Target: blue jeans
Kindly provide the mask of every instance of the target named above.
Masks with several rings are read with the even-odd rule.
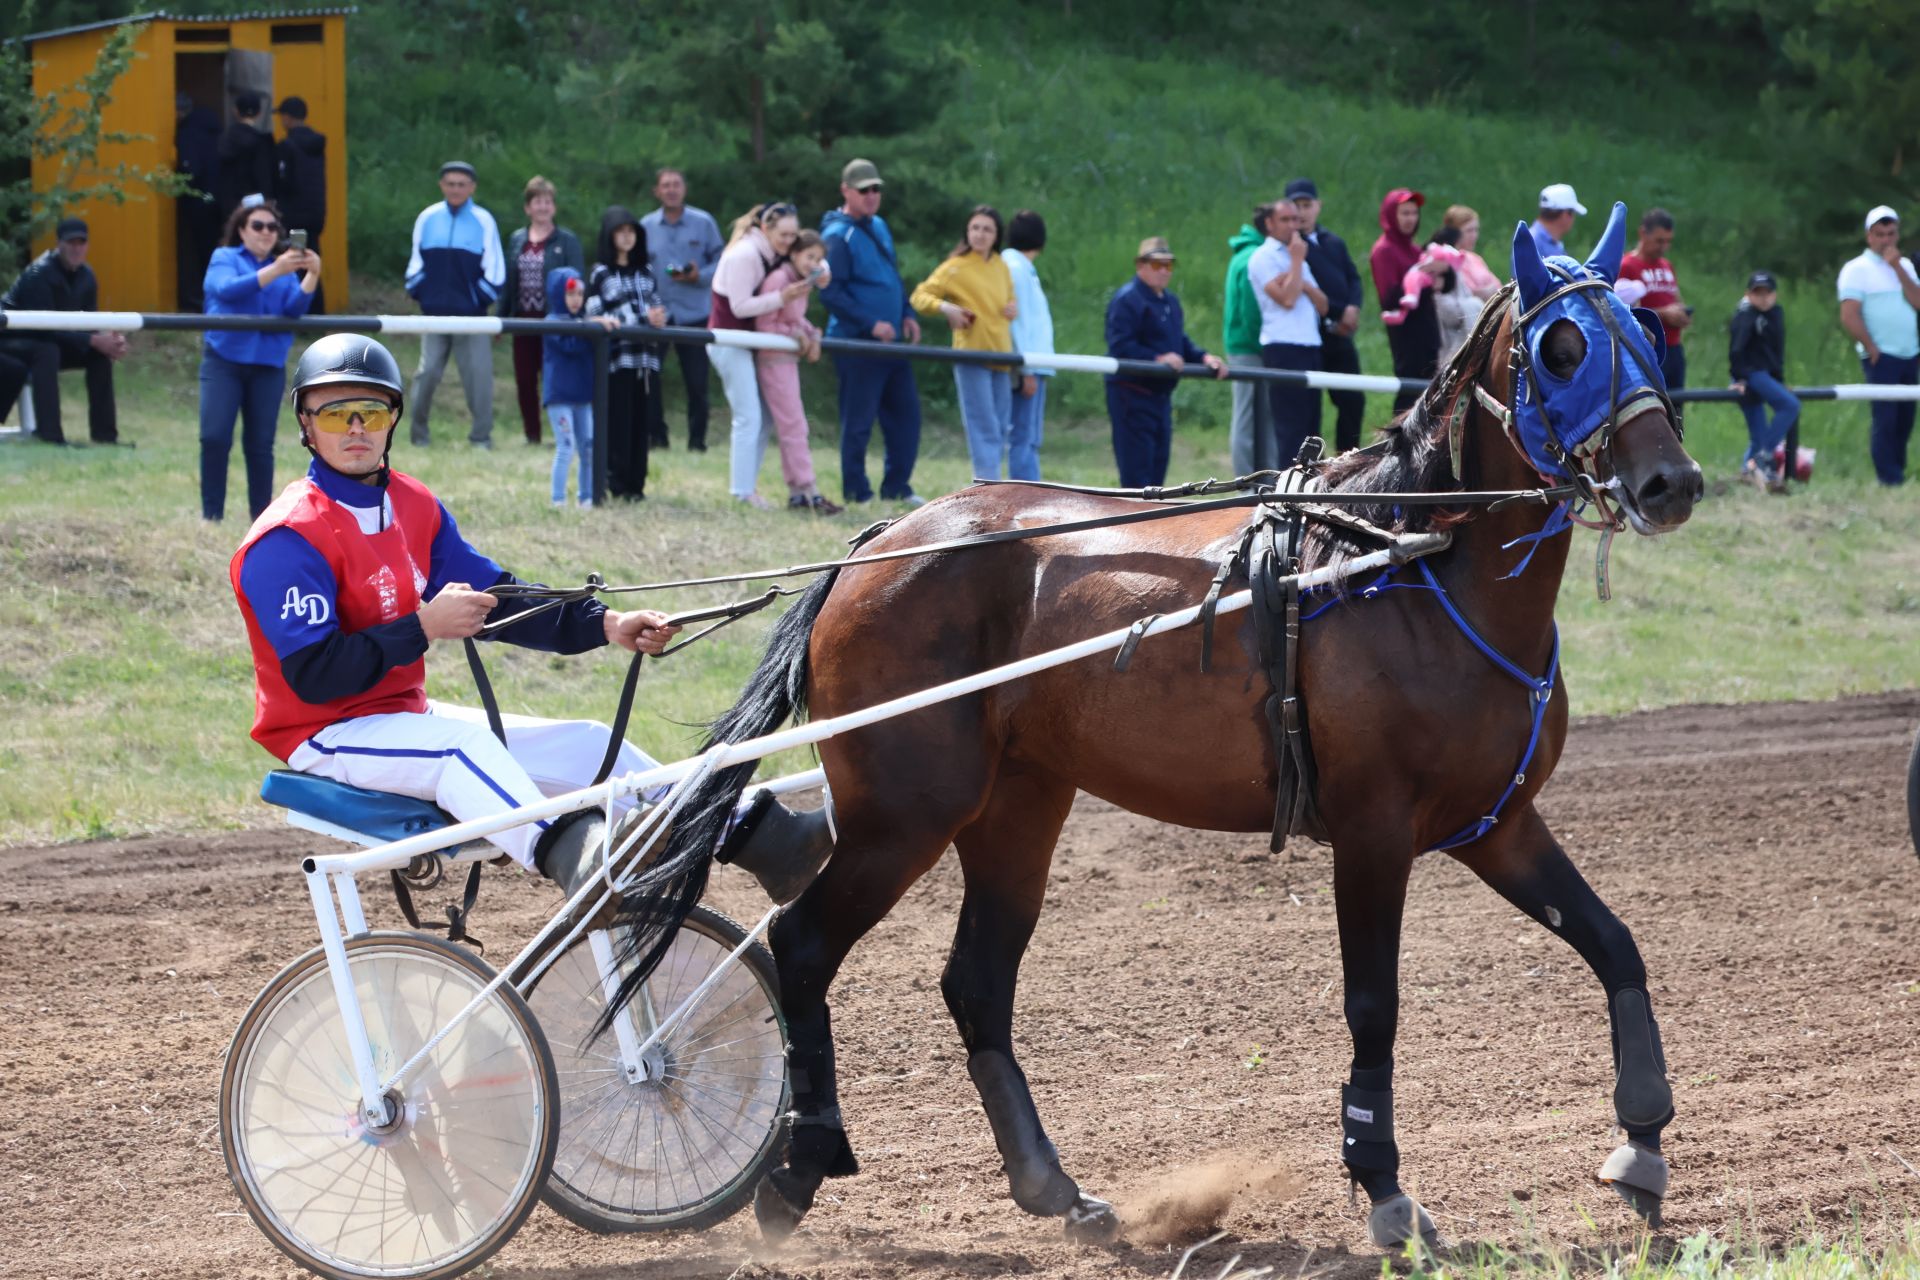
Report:
[[[1045,404],[1050,377],[1035,376],[1035,394],[1023,397],[1017,384],[1012,387],[1008,464],[1008,478],[1019,480],[1037,480],[1041,478],[1038,453],[1043,442]]]
[[[228,461],[231,452],[236,418],[241,421],[249,506],[252,517],[257,517],[273,500],[273,445],[285,375],[284,366],[234,363],[210,351],[203,351],[200,380],[201,493],[204,518],[215,522],[224,519]]]
[[[551,499],[556,506],[565,502],[569,465],[578,454],[578,496],[582,506],[591,506],[594,499],[592,486],[593,466],[593,422],[591,405],[550,403],[545,407],[553,429],[556,447],[551,472]]]
[[[1008,455],[1012,409],[1011,375],[1005,370],[973,365],[955,364],[953,373],[974,476],[978,479],[997,480],[1002,478],[1003,465]]]
[[[1749,431],[1749,446],[1742,462],[1753,459],[1761,470],[1772,470],[1775,450],[1782,444],[1798,419],[1802,402],[1786,387],[1766,371],[1755,371],[1743,377],[1748,391],[1739,403]],[[1791,474],[1793,459],[1787,458],[1785,474]],[[1768,408],[1774,412],[1769,423]]]
[[[884,462],[880,493],[882,499],[902,499],[913,495],[911,476],[917,457],[921,425],[920,401],[908,360],[891,358],[835,355],[834,363],[838,379],[843,494],[848,502],[865,502],[874,496],[866,471],[866,451],[877,416],[884,442]]]
[[[1874,401],[1871,405],[1870,454],[1877,478],[1884,485],[1894,486],[1904,483],[1909,439],[1914,426],[1916,406],[1914,401]],[[1862,361],[1867,382],[1878,385],[1913,385],[1916,381],[1916,371],[1920,369],[1920,357],[1896,357],[1882,353],[1877,362]]]

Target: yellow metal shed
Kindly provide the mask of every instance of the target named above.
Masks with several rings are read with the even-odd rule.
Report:
[[[76,85],[92,67],[106,37],[122,23],[137,24],[136,59],[116,84],[102,121],[105,130],[145,135],[145,140],[101,149],[101,163],[178,168],[175,151],[176,93],[213,112],[224,126],[234,121],[233,95],[252,90],[266,99],[265,125],[275,128],[274,106],[291,94],[307,101],[309,126],[326,137],[327,215],[322,243],[323,281],[329,311],[344,312],[349,304],[347,255],[345,21],[352,7],[252,12],[213,18],[154,13],[29,35],[35,94],[57,93]],[[124,205],[107,202],[67,210],[90,222],[90,262],[98,276],[102,309],[173,312],[179,305],[178,211],[174,200],[136,191]],[[36,160],[32,179],[39,190],[52,184],[51,162]],[[35,250],[52,244],[48,234]]]

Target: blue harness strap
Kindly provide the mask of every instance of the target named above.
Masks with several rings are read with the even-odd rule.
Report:
[[[1546,713],[1556,686],[1560,655],[1558,628],[1554,628],[1552,653],[1546,673],[1538,678],[1530,674],[1491,646],[1462,615],[1444,587],[1438,582],[1424,558],[1414,562],[1424,580],[1420,583],[1404,583],[1392,580],[1400,566],[1390,567],[1356,594],[1362,599],[1373,599],[1392,589],[1427,590],[1434,592],[1446,614],[1472,645],[1499,670],[1528,689],[1533,709],[1528,739],[1514,774],[1487,814],[1453,835],[1429,847],[1425,852],[1445,851],[1462,846],[1481,838],[1496,825],[1504,806],[1525,780],[1526,774],[1537,751]],[[1340,601],[1336,599],[1327,600],[1301,618],[1302,623],[1313,620]]]

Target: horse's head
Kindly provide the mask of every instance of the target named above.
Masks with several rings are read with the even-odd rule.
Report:
[[[1586,475],[1597,491],[1612,497],[1636,532],[1655,535],[1684,523],[1704,488],[1700,469],[1681,446],[1679,420],[1660,371],[1665,351],[1663,326],[1651,310],[1630,308],[1612,290],[1624,249],[1626,206],[1616,202],[1602,240],[1584,265],[1558,254],[1543,260],[1528,228],[1521,223],[1513,240],[1512,267],[1518,298],[1512,321],[1510,405],[1514,438],[1540,474],[1562,480]]]

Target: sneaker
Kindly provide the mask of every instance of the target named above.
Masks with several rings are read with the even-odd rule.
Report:
[[[590,510],[594,508],[594,501],[590,498],[584,498],[579,501],[578,506],[583,510]]]
[[[756,493],[752,493],[742,496],[736,496],[737,501],[755,510],[768,511],[773,509],[771,504]]]
[[[1766,490],[1768,482],[1768,473],[1759,466],[1757,460],[1749,458],[1743,463],[1739,477],[1740,481],[1750,485],[1762,491]]]
[[[926,499],[915,493],[910,493],[900,500],[903,505],[909,509],[914,509],[925,505]]]
[[[835,516],[842,513],[844,509],[841,505],[834,503],[820,494],[814,493],[808,500],[808,505],[815,514],[822,516]]]
[[[810,510],[810,505],[806,496],[801,494],[791,494],[786,505],[789,511],[805,511]]]
[[[564,499],[556,499],[551,502],[552,507],[557,510],[564,509],[567,504]]]

